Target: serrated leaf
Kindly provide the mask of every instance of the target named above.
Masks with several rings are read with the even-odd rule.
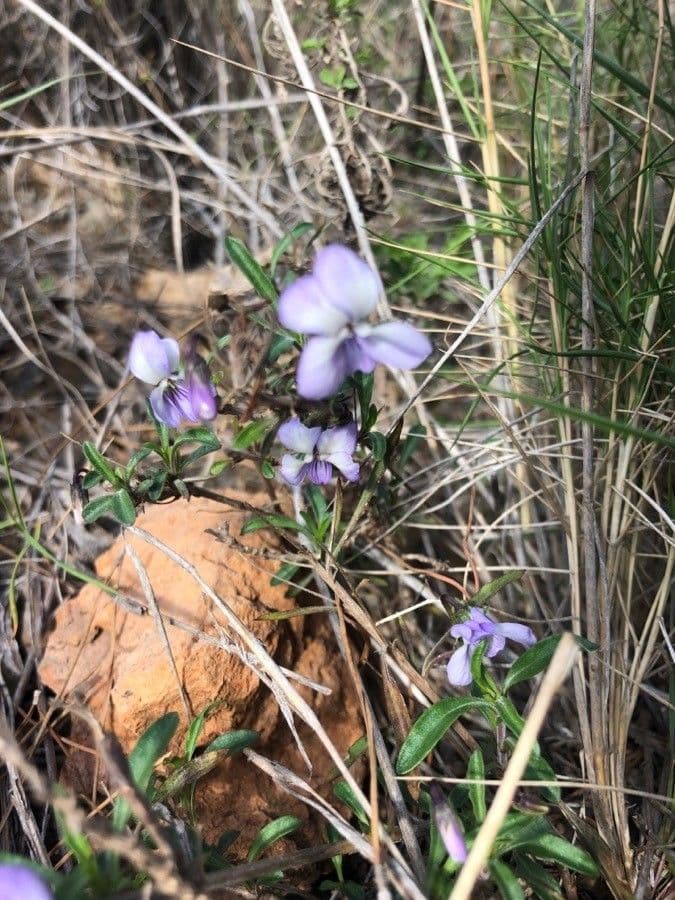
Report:
[[[112,485],[116,486],[119,484],[119,480],[115,474],[113,469],[97,448],[90,441],[85,441],[82,446],[83,452],[92,467],[107,481]]]
[[[239,268],[249,281],[259,296],[271,303],[275,302],[277,298],[277,291],[272,281],[267,274],[242,242],[233,237],[227,237],[224,242],[226,251],[234,264]]]
[[[258,731],[243,729],[228,732],[220,735],[210,742],[206,749],[206,752],[215,751],[228,751],[232,753],[238,752],[258,742],[260,735]]]
[[[517,875],[505,864],[497,860],[492,860],[488,866],[490,874],[496,885],[503,900],[524,900],[524,893],[518,879]]]
[[[524,574],[524,570],[514,570],[505,573],[499,577],[481,587],[476,594],[471,597],[470,600],[472,606],[483,604],[487,602],[490,598],[499,592],[505,587],[521,579]]]
[[[127,490],[121,489],[111,495],[111,512],[120,523],[124,525],[133,525],[136,518],[136,510],[133,502]]]
[[[231,450],[244,450],[257,443],[259,443],[274,426],[276,421],[266,418],[258,420],[249,423],[240,430],[234,438],[231,444]]]
[[[486,815],[486,792],[484,784],[472,783],[468,784],[469,797],[473,811],[475,821],[478,824],[482,823]],[[485,781],[485,765],[481,749],[477,748],[472,754],[469,760],[467,768],[467,779],[469,782],[474,781]]]
[[[268,514],[255,516],[244,524],[241,530],[241,534],[244,535],[266,528],[275,528],[288,529],[303,533],[309,537],[310,535],[307,528],[297,522],[292,518],[278,514]]]
[[[285,815],[269,823],[260,829],[249,850],[247,858],[250,863],[258,858],[262,852],[277,841],[296,830],[303,823],[300,819],[291,815]]]
[[[521,845],[520,849],[538,858],[554,861],[576,872],[592,877],[599,875],[599,867],[588,852],[555,834],[548,833],[526,842]]]
[[[86,524],[91,524],[102,516],[107,514],[111,514],[111,510],[113,499],[113,495],[109,494],[104,495],[94,499],[87,503],[83,510],[83,518]]]
[[[468,710],[476,710],[488,713],[492,707],[487,701],[469,696],[444,698],[423,712],[413,725],[399,752],[396,765],[396,774],[405,775],[421,763],[434,748],[458,718]]]

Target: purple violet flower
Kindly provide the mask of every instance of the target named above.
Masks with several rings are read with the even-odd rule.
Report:
[[[436,782],[431,782],[429,788],[433,806],[433,812],[436,825],[448,855],[455,862],[460,864],[466,861],[468,854],[462,826],[451,805],[445,796],[444,792]]]
[[[0,897],[4,900],[53,900],[53,893],[42,879],[30,868],[19,863],[0,864]]]
[[[353,421],[346,425],[323,430],[319,427],[307,428],[297,417],[283,423],[276,434],[279,440],[291,453],[286,454],[281,458],[280,475],[288,483],[295,486],[307,479],[316,485],[329,483],[333,476],[333,467],[337,468],[348,481],[357,481],[359,476],[359,464],[351,458],[356,449],[357,427]]]
[[[300,395],[308,399],[317,400],[328,397],[338,389],[346,377],[356,371],[371,373],[378,362],[400,369],[409,369],[417,366],[432,352],[429,339],[408,323],[393,321],[372,325],[365,321],[375,309],[382,287],[379,275],[346,246],[331,244],[317,253],[311,274],[300,277],[283,291],[279,299],[278,318],[284,327],[310,336],[301,353],[297,371],[297,388]]]
[[[485,656],[492,658],[503,650],[507,638],[528,647],[536,642],[536,637],[529,627],[514,623],[496,623],[476,607],[470,607],[468,618],[463,622],[452,627],[450,632],[453,637],[462,638],[464,644],[453,653],[447,665],[447,678],[451,685],[464,687],[472,682],[471,667],[471,659],[476,646],[487,638],[488,646]]]
[[[193,423],[212,420],[217,412],[215,388],[211,381],[206,364],[197,356],[190,356],[183,374],[180,367],[180,352],[177,342],[171,338],[162,338],[153,330],[137,332],[132,341],[129,356],[129,368],[136,377],[145,382],[155,386],[149,397],[150,405],[157,420],[169,427],[176,428],[183,419]]]

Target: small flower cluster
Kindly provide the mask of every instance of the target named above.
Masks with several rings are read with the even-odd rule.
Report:
[[[136,377],[154,387],[149,397],[151,408],[157,420],[168,427],[176,428],[183,420],[194,423],[211,421],[217,414],[216,393],[207,366],[193,350],[189,351],[182,365],[178,343],[173,338],[162,338],[153,330],[137,332],[132,341],[129,356],[129,368]]]
[[[420,364],[432,351],[429,339],[405,322],[393,321],[373,325],[366,320],[376,307],[382,288],[378,274],[346,246],[332,244],[317,252],[312,272],[299,278],[283,291],[279,299],[278,316],[282,326],[309,337],[301,353],[296,376],[298,395],[309,400],[322,400],[334,394],[348,376],[356,372],[371,373],[379,362],[406,370]],[[323,431],[319,428],[307,428],[296,418],[280,426],[277,437],[292,452],[282,457],[280,474],[289,484],[296,485],[307,479],[317,485],[330,481],[334,466],[350,481],[358,480],[359,465],[351,458],[356,449],[357,429],[355,423]]]
[[[536,637],[529,627],[515,623],[496,623],[476,607],[471,607],[467,619],[461,623],[453,626],[450,631],[452,636],[463,640],[463,645],[454,652],[447,664],[447,678],[452,686],[466,686],[472,683],[471,659],[478,645],[485,639],[488,643],[486,655],[490,659],[503,650],[507,639],[514,641],[528,647],[536,643]]]

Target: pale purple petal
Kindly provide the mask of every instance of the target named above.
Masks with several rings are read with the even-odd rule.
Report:
[[[369,328],[368,332],[360,337],[361,344],[369,355],[376,361],[394,368],[409,369],[416,367],[428,357],[432,351],[432,346],[428,338],[408,323],[396,321],[383,323]]]
[[[345,354],[341,347],[343,343],[339,338],[321,337],[311,337],[302,351],[298,364],[296,379],[298,393],[306,399],[315,400],[323,399],[335,393],[350,372]]]
[[[345,363],[348,374],[358,371],[368,374],[373,371],[376,365],[376,361],[368,352],[367,344],[360,337],[349,337],[343,342],[342,351],[345,356]]]
[[[338,333],[348,322],[347,316],[326,297],[316,278],[312,275],[306,275],[299,278],[281,292],[277,312],[279,320],[284,327],[304,334],[330,336]]]
[[[332,306],[340,310],[353,322],[365,319],[375,308],[382,289],[379,275],[373,270],[353,251],[343,245],[331,244],[319,251],[316,256],[313,268],[313,274],[319,284],[322,294]]]
[[[330,454],[341,452],[351,455],[355,452],[357,437],[357,428],[356,423],[352,421],[346,425],[326,429],[319,438],[316,446],[319,454],[324,457]]]
[[[136,332],[132,341],[129,354],[129,369],[138,378],[146,383],[156,385],[165,378],[176,372],[179,362],[179,348],[177,342],[170,338],[162,339],[154,330]]]
[[[502,623],[496,625],[496,631],[507,639],[514,641],[528,647],[536,643],[536,638],[533,632],[529,627],[515,623]]]
[[[158,421],[172,428],[177,428],[184,417],[181,403],[184,399],[183,395],[180,391],[172,390],[172,387],[168,385],[160,385],[151,392],[149,399],[154,415]]]
[[[474,631],[469,621],[455,624],[450,630],[450,634],[454,637],[462,639],[468,643],[472,641],[473,637]]]
[[[303,459],[291,454],[286,454],[282,457],[279,469],[279,475],[290,485],[296,486],[302,483],[307,477],[309,468],[309,464],[303,461]]]
[[[359,477],[360,467],[358,463],[353,460],[350,454],[338,451],[324,456],[325,461],[329,463],[340,471],[347,480],[353,482],[357,481]]]
[[[217,413],[216,390],[210,380],[208,371],[204,365],[190,371],[184,383],[184,387],[176,397],[176,402],[183,414],[184,418],[193,423],[213,420]]]
[[[489,658],[491,658],[495,656],[503,650],[505,645],[505,637],[501,634],[496,632],[489,637],[488,647],[485,655]]]
[[[27,867],[12,863],[0,864],[0,899],[5,900],[53,900],[53,894],[47,885],[37,874]]]
[[[330,463],[323,460],[316,459],[308,464],[307,475],[308,480],[317,485],[326,484],[332,480],[333,474],[332,467]]]
[[[277,439],[289,450],[306,455],[312,455],[322,430],[318,427],[309,428],[300,422],[299,418],[295,417],[281,424],[277,432]]]
[[[465,644],[452,654],[447,664],[446,672],[449,683],[455,686],[465,686],[471,684],[472,678],[470,665],[471,659],[471,650],[468,644]]]

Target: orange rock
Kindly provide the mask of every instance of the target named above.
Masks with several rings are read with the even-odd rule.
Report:
[[[315,615],[276,622],[262,619],[266,612],[293,609],[294,601],[286,597],[284,588],[269,585],[275,564],[260,555],[247,554],[205,532],[227,524],[230,535],[237,537],[246,515],[214,501],[195,499],[151,507],[137,519],[137,525],[163,541],[191,564],[264,645],[278,663],[332,689],[328,696],[300,687],[341,753],[363,733],[354,692],[326,617]],[[321,790],[333,764],[308,728],[299,729],[314,769],[310,777],[271,693],[238,657],[198,636],[229,637],[219,614],[188,573],[146,542],[129,534],[120,536],[96,562],[97,574],[125,595],[145,602],[138,575],[125,545],[132,544],[144,566],[160,609],[177,623],[165,625],[175,667],[194,714],[215,700],[222,704],[208,717],[200,745],[231,729],[248,728],[261,732],[257,751],[289,767]],[[180,714],[180,726],[170,751],[180,753],[188,723],[175,673],[152,616],[128,613],[95,586],[88,585],[58,609],[39,672],[44,683],[63,697],[80,696],[105,729],[113,731],[127,753],[150,723],[171,710]],[[309,810],[280,790],[241,756],[223,762],[198,784],[196,810],[205,838],[213,843],[227,829],[242,832],[237,847],[244,853],[259,828],[278,815],[292,813],[308,821],[296,844],[301,846],[324,838],[321,824]],[[274,539],[265,533],[240,539],[248,548],[275,548]],[[266,497],[232,494],[238,499],[263,506]],[[181,622],[198,631],[197,635],[179,626]]]

